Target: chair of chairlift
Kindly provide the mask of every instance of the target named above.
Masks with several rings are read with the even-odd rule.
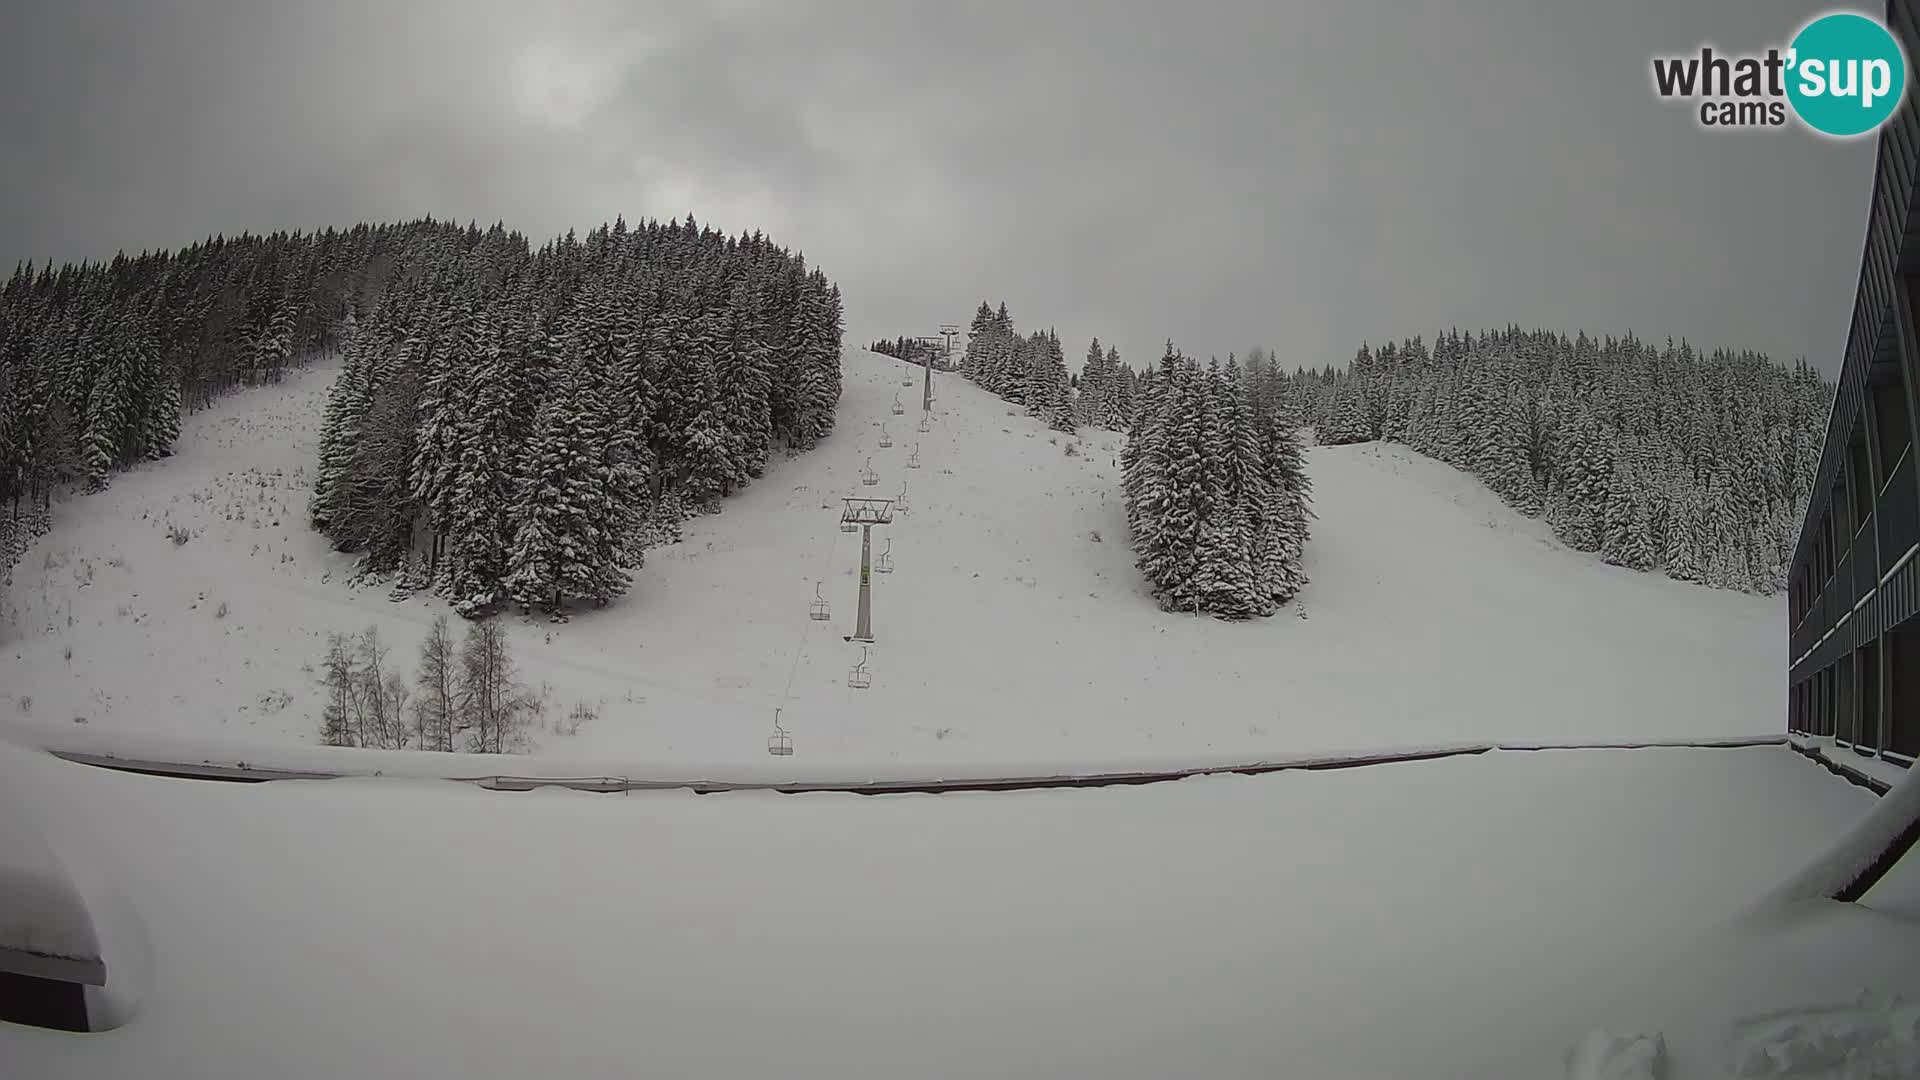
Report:
[[[909,455],[906,462],[906,467],[910,469],[917,469],[921,467],[919,449],[919,444],[916,442],[912,451]]]
[[[930,416],[923,415],[918,424],[918,430],[923,433],[930,432]]]
[[[828,601],[821,594],[822,583],[817,582],[815,599],[810,603],[809,612],[809,618],[814,621],[826,621],[830,619],[830,609]],[[845,526],[843,531],[851,531],[852,527],[850,523]]]
[[[873,568],[876,573],[889,574],[894,571],[890,553],[891,541],[889,537],[886,542],[886,546],[876,559]]]
[[[877,486],[879,479],[877,473],[871,468],[871,458],[869,457],[866,464],[861,473],[861,481],[864,486]]]
[[[840,526],[840,531],[844,533],[854,533],[859,531],[857,526],[854,522],[843,517]]]
[[[897,512],[904,514],[910,512],[908,497],[907,483],[903,481],[900,493],[893,501],[892,508]]]
[[[859,689],[869,688],[871,684],[871,675],[867,668],[868,649],[863,645],[861,659],[851,670],[848,677],[847,684],[850,688]]]
[[[884,422],[881,426],[881,432],[879,442],[880,448],[892,448],[893,442]]]
[[[769,735],[767,742],[768,754],[778,756],[791,756],[793,752],[792,741],[789,733],[782,728],[779,722],[780,709],[776,708],[773,733]]]
[[[900,415],[904,414],[905,408],[901,401],[898,393],[896,393],[891,408],[892,415]]]

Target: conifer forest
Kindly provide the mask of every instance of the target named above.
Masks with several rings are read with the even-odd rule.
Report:
[[[1716,587],[1770,595],[1782,590],[1818,465],[1834,387],[1802,360],[1790,370],[1755,352],[1697,351],[1685,341],[1656,347],[1630,336],[1601,338],[1508,328],[1475,334],[1447,331],[1428,349],[1419,338],[1359,351],[1345,371],[1298,372],[1291,383],[1302,422],[1316,428],[1321,443],[1338,444],[1380,439],[1398,442],[1477,476],[1519,511],[1546,519],[1561,541],[1613,564]]]
[[[647,545],[672,533],[680,521],[761,475],[773,453],[807,450],[832,429],[840,385],[841,303],[837,285],[760,234],[728,237],[688,220],[629,227],[623,220],[534,248],[516,231],[432,222],[214,239],[185,249],[91,264],[16,270],[0,296],[0,518],[8,565],[44,526],[53,494],[64,486],[103,487],[117,469],[170,453],[182,416],[232,388],[277,381],[293,363],[338,353],[342,368],[329,396],[308,514],[339,550],[363,553],[365,568],[441,594],[469,616],[510,604],[559,612],[577,600],[601,604],[623,592]]]
[[[1804,360],[1788,369],[1755,352],[1699,351],[1685,341],[1654,347],[1631,336],[1598,338],[1510,327],[1471,335],[1450,329],[1429,350],[1421,338],[1360,349],[1349,366],[1282,371],[1275,355],[1258,348],[1208,378],[1236,373],[1263,424],[1289,422],[1313,431],[1320,444],[1395,441],[1480,478],[1520,513],[1545,519],[1561,542],[1616,565],[1715,587],[1769,595],[1781,591],[1817,466],[1834,387]],[[1140,434],[1143,406],[1153,400],[1155,378],[1138,375],[1094,340],[1079,375],[1066,379],[1057,336],[1050,331],[1018,335],[1006,307],[982,303],[976,312],[963,370],[974,381],[1065,430],[1078,423]],[[1155,583],[1155,596],[1181,610],[1211,610],[1181,589]],[[1209,418],[1212,434],[1190,445],[1207,448],[1230,431]],[[1197,561],[1200,528],[1190,524],[1185,559]],[[1194,451],[1193,461],[1224,461],[1225,450]],[[1276,479],[1281,490],[1307,490],[1293,479]],[[1129,513],[1139,509],[1130,486]]]

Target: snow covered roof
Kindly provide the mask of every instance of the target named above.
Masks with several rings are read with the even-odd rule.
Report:
[[[79,895],[57,857],[36,829],[24,808],[0,793],[0,971],[87,985],[105,985],[105,970],[93,924]]]

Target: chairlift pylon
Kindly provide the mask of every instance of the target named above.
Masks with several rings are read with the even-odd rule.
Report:
[[[868,457],[861,474],[861,481],[864,486],[877,486],[879,479],[877,473],[872,469],[871,462],[871,457]]]
[[[826,621],[830,619],[830,607],[828,602],[821,593],[822,583],[816,581],[816,592],[814,600],[809,605],[809,618],[814,621]]]
[[[776,707],[773,725],[773,732],[769,736],[767,742],[768,753],[775,756],[791,756],[793,752],[792,741],[790,735],[780,724],[779,718],[782,710]]]
[[[876,573],[889,574],[894,570],[890,554],[891,540],[889,536],[886,540],[886,545],[882,552],[876,557],[873,568]]]
[[[871,675],[867,668],[868,649],[863,645],[861,659],[851,670],[848,677],[847,684],[850,688],[859,689],[869,688],[871,684]]]

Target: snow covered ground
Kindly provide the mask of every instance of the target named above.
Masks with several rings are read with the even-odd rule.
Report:
[[[1570,1049],[1593,1029],[1661,1036],[1673,1077],[1899,1075],[1834,1070],[1834,1050],[1895,1061],[1910,1049],[1920,984],[1920,872],[1905,866],[1862,906],[1818,905],[1760,926],[1721,925],[1875,803],[1871,795],[1784,748],[1506,753],[1342,772],[1211,778],[1136,788],[935,796],[491,793],[457,785],[389,779],[232,785],[148,778],[86,768],[0,744],[0,788],[18,797],[71,870],[100,927],[115,1031],[81,1039],[0,1024],[0,1072],[25,1078],[616,1075],[960,1077],[1564,1077]],[[1767,1072],[1767,1048],[1796,1066]]]
[[[574,734],[542,731],[535,752],[553,757],[725,765],[759,761],[778,704],[802,762],[851,765],[1081,759],[1254,758],[1479,739],[1621,739],[1778,733],[1783,727],[1782,603],[1611,568],[1556,543],[1542,523],[1518,517],[1475,480],[1395,445],[1317,448],[1310,455],[1318,516],[1307,557],[1313,584],[1276,619],[1239,625],[1158,612],[1132,569],[1119,493],[1118,434],[1096,430],[1057,436],[955,376],[938,376],[934,429],[916,433],[918,391],[893,359],[849,351],[839,429],[818,451],[781,463],[717,515],[691,522],[684,543],[653,552],[627,599],[562,625],[516,618],[512,636],[528,682],[551,688],[550,721],[585,699],[600,715]],[[107,492],[60,506],[55,527],[16,570],[0,628],[0,730],[128,731],[272,745],[316,740],[320,700],[316,675],[326,633],[376,625],[407,669],[438,600],[388,601],[385,588],[348,588],[352,557],[332,553],[303,519],[321,402],[331,369],[227,399],[189,421],[178,456],[117,478]],[[849,689],[859,540],[836,529],[842,495],[895,495],[908,482],[911,510],[875,535],[898,569],[876,578],[871,690]],[[831,623],[805,617],[818,580],[834,609]],[[869,457],[882,482],[863,488],[857,475]],[[904,467],[917,444],[923,468]],[[877,447],[882,422],[895,445]]]

